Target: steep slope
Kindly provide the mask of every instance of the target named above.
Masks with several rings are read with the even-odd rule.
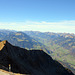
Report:
[[[55,33],[47,32],[43,33],[35,31],[25,31],[26,35],[27,34],[36,40],[42,43],[44,43],[44,45],[46,45],[48,50],[56,51],[54,49],[54,48],[58,50],[59,48],[63,49],[62,48],[69,51],[69,53],[73,55],[75,58],[75,34],[63,33]]]
[[[21,32],[17,32],[15,33],[9,33],[9,35],[7,35],[1,40],[7,40],[12,44],[16,46],[19,46],[24,48],[29,46],[30,49],[33,45],[32,40],[28,35],[27,35]]]
[[[41,50],[42,51],[38,50],[28,50],[21,48],[20,48],[16,46],[12,46],[9,42],[5,41],[1,41],[3,42],[0,42],[0,65],[2,65],[6,67],[7,69],[8,67],[8,65],[11,64],[11,71],[17,73],[27,74],[34,75],[75,75],[68,69],[64,68],[61,64],[56,61],[54,61],[51,57]]]
[[[10,33],[3,38],[2,40],[7,40],[12,44],[16,46],[23,47],[21,48],[34,49],[42,49],[46,51],[47,51],[46,47],[44,46],[46,45],[44,45],[32,38],[26,34],[22,32],[14,32]]]
[[[75,48],[75,34],[65,33],[56,33],[46,32],[44,33],[36,31],[25,31],[25,33],[39,41],[39,39],[41,43],[42,41],[44,43],[49,41],[50,44],[53,45],[51,44],[56,44],[60,46],[65,48],[66,49],[70,50],[71,52],[73,50],[74,52]]]
[[[26,35],[27,34],[36,40],[37,40],[42,43],[47,47],[48,51],[52,51],[52,53],[50,54],[53,58],[65,63],[68,63],[66,64],[68,65],[64,64],[69,68],[75,73],[75,34],[65,33],[57,33],[47,32],[43,33],[35,31],[25,31]],[[49,52],[48,53],[49,55]]]
[[[11,30],[0,29],[0,40],[10,33],[11,32],[15,32],[17,31]]]

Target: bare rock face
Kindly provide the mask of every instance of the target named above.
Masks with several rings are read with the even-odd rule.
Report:
[[[34,75],[75,75],[68,69],[64,68],[61,64],[54,60],[48,55],[43,51],[41,50],[28,50],[14,46],[10,44],[10,43],[6,41],[2,41],[1,43],[0,41],[0,65],[5,67],[5,69],[6,67],[8,71],[8,65],[11,64],[11,71],[15,73],[27,74]]]

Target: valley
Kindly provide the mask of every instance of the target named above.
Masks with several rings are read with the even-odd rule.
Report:
[[[0,40],[7,40],[12,44],[15,46],[20,46],[18,47],[24,48],[29,50],[36,49],[37,51],[37,49],[41,50],[40,49],[45,51],[48,55],[51,55],[54,60],[58,60],[59,62],[63,63],[63,65],[70,69],[75,73],[75,34],[65,33],[58,33],[46,32],[44,33],[36,31],[26,31],[22,32],[12,31],[3,31],[3,33],[0,29]]]

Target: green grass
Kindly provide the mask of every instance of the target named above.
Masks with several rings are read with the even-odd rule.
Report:
[[[24,40],[17,38],[18,41],[24,41]]]

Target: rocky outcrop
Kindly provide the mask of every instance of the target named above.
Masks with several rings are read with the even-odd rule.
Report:
[[[27,74],[34,75],[75,75],[68,69],[64,68],[61,64],[54,60],[42,50],[28,50],[21,48],[20,48],[16,46],[11,45],[10,43],[6,41],[2,41],[1,43],[0,41],[0,65],[1,65],[8,69],[8,65],[11,64],[11,71],[15,73]]]

